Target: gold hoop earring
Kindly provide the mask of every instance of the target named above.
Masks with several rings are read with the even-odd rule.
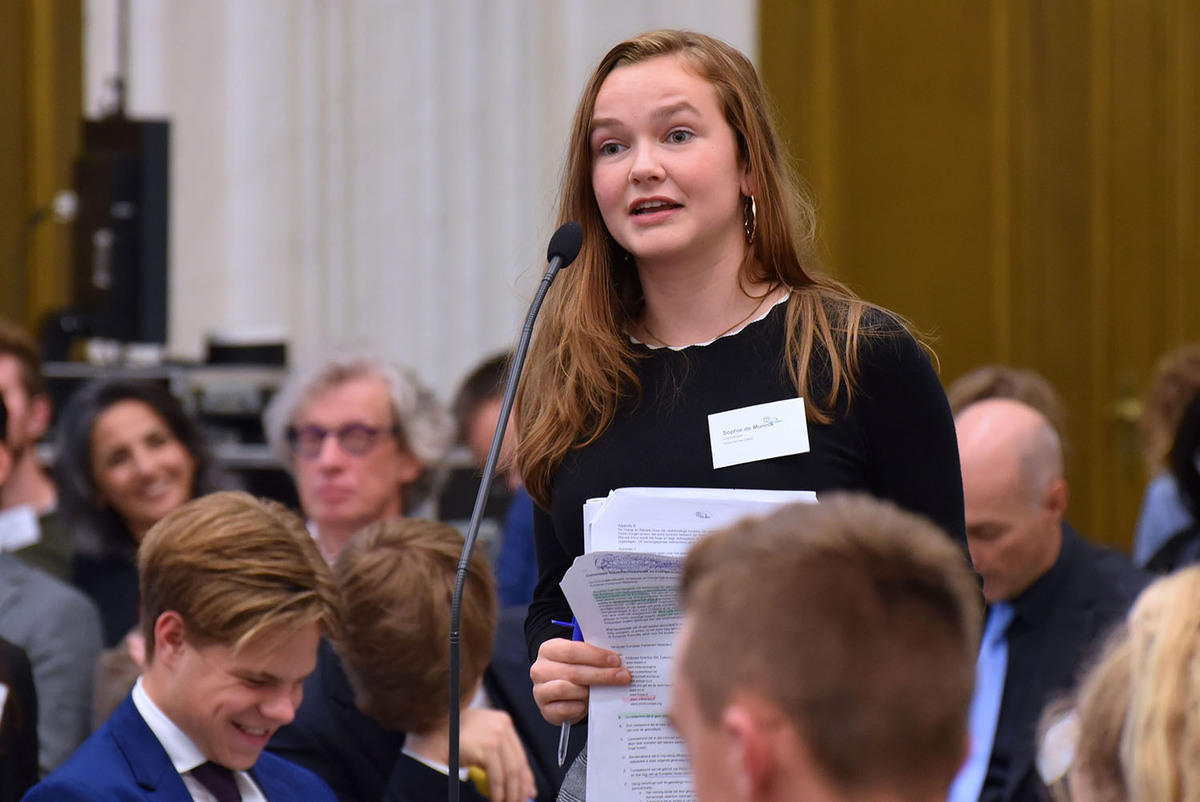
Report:
[[[753,244],[756,235],[757,227],[756,205],[754,196],[751,195],[746,198],[745,218],[744,222],[746,241],[748,245]]]

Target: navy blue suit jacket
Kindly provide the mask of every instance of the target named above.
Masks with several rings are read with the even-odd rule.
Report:
[[[164,749],[135,707],[130,696],[114,713],[61,767],[31,789],[22,802],[107,802],[111,800],[152,800],[156,802],[192,802],[191,796]],[[264,751],[250,773],[270,802],[334,802],[335,798],[329,787],[316,775]]]
[[[1151,577],[1132,566],[1126,558],[1109,549],[1088,542],[1064,522],[1062,551],[1054,567],[1012,602],[1017,614],[1008,632],[1009,662],[992,757],[980,802],[1041,802],[1049,797],[1036,772],[1036,732],[1040,716],[1046,705],[1072,689],[1110,631],[1123,620],[1129,608]]]

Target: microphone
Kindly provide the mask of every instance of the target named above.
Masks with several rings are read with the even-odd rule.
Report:
[[[459,741],[461,698],[460,694],[461,606],[470,562],[476,543],[486,501],[515,397],[518,383],[529,346],[535,321],[548,290],[559,270],[570,265],[578,255],[583,243],[583,231],[578,221],[568,221],[559,227],[551,237],[547,251],[548,267],[530,307],[510,366],[499,417],[487,457],[457,571],[451,606],[449,669],[449,747],[448,774],[449,802],[459,802]]]

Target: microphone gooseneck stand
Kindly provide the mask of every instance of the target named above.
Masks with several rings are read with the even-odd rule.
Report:
[[[499,418],[486,461],[457,571],[451,606],[449,665],[449,725],[448,802],[459,802],[459,777],[460,755],[459,742],[461,702],[460,686],[461,622],[461,605],[470,562],[476,543],[486,500],[497,462],[535,322],[545,297],[558,271],[572,263],[582,247],[582,229],[578,222],[569,221],[558,228],[550,240],[548,251],[548,267],[532,303],[510,366]]]

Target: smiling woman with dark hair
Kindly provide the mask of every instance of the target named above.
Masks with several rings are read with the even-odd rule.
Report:
[[[106,645],[112,647],[136,625],[138,616],[136,553],[141,538],[161,517],[192,498],[231,485],[217,470],[199,427],[164,388],[152,382],[131,380],[103,380],[89,383],[76,392],[64,409],[58,431],[58,454],[56,469],[62,514],[75,542],[72,581],[94,599],[102,615]]]

